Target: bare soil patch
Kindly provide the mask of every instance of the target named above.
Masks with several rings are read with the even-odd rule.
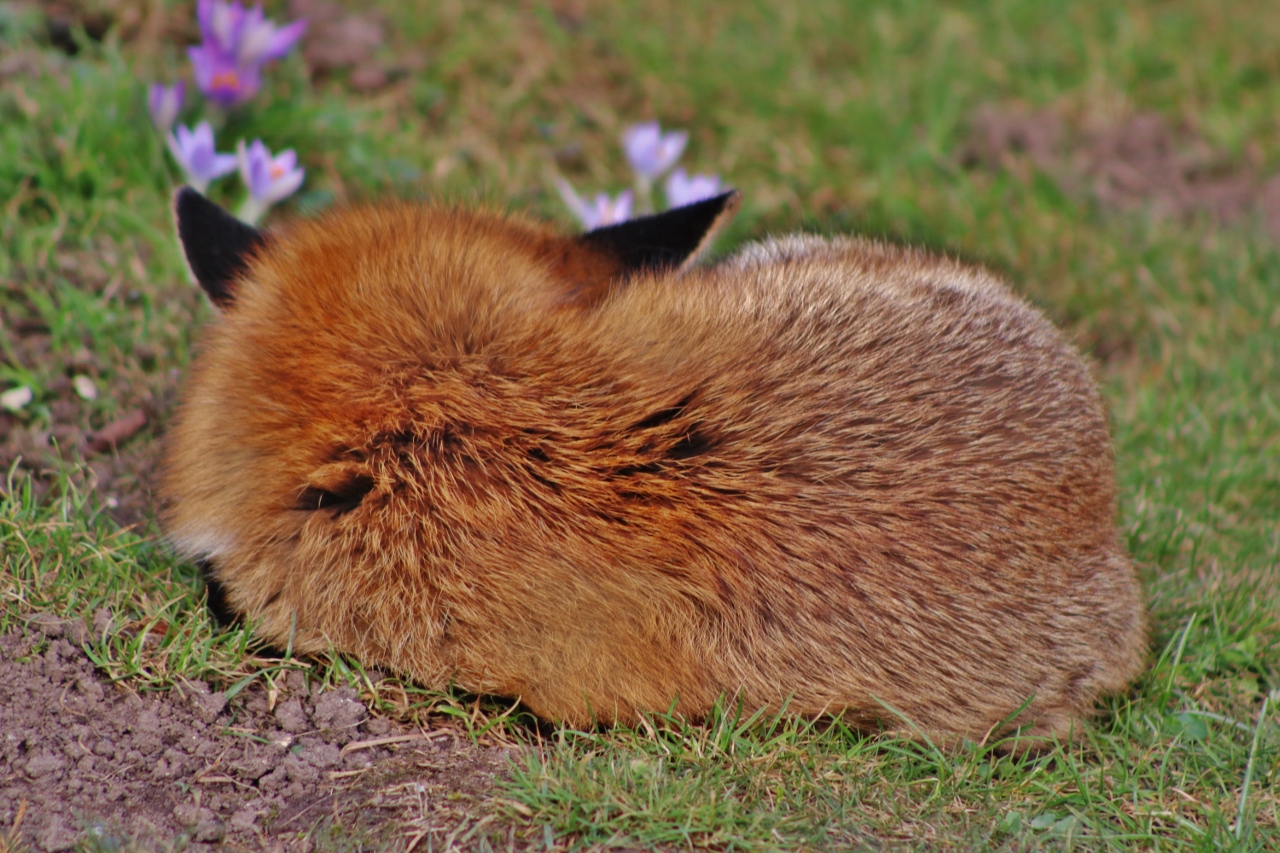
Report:
[[[15,630],[0,636],[0,847],[16,843],[41,851],[62,851],[92,843],[96,849],[163,850],[243,849],[306,850],[342,845],[343,839],[394,849],[433,841],[433,848],[470,848],[481,839],[522,848],[515,825],[499,820],[491,788],[508,767],[509,749],[474,745],[449,728],[426,732],[371,715],[352,689],[310,692],[301,672],[289,673],[286,686],[271,698],[262,686],[247,688],[231,700],[202,682],[190,682],[169,692],[142,695],[100,678],[82,648],[91,631],[79,621],[62,621],[46,614],[32,617],[27,631]]]
[[[1257,217],[1269,235],[1280,238],[1280,175],[1264,175],[1252,156],[1236,157],[1212,145],[1190,126],[1172,122],[1158,113],[1141,112],[1114,123],[1089,126],[1074,124],[1052,109],[1034,110],[1019,104],[982,106],[970,119],[970,139],[959,155],[966,166],[1006,170],[1027,178],[1033,169],[1051,176],[1068,194],[1089,196],[1105,210],[1147,210],[1156,217],[1184,220],[1206,217],[1216,225],[1233,226]]]

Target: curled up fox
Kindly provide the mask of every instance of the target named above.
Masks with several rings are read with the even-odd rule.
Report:
[[[263,232],[242,224],[189,188],[175,196],[178,231],[192,271],[216,307],[166,446],[164,527],[181,553],[206,565],[212,603],[253,623],[263,639],[307,653],[337,649],[425,684],[518,698],[541,717],[574,725],[635,721],[644,712],[669,710],[697,720],[719,699],[804,715],[836,714],[861,729],[915,731],[945,744],[1020,731],[1032,739],[1071,737],[1103,694],[1123,689],[1143,665],[1145,630],[1139,585],[1117,532],[1112,454],[1101,399],[1084,361],[1054,327],[986,271],[934,255],[860,239],[795,236],[753,243],[712,267],[692,263],[739,203],[735,193],[573,237],[519,216],[403,202],[346,208]]]

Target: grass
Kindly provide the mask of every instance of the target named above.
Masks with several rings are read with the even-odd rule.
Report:
[[[179,72],[181,46],[171,39],[122,39],[123,25],[69,57],[44,42],[38,17],[14,4],[0,4],[0,54],[25,57],[28,70],[0,77],[0,390],[27,384],[35,400],[5,421],[7,447],[23,449],[0,499],[0,630],[41,612],[85,618],[96,627],[89,649],[106,674],[141,688],[163,689],[186,677],[234,687],[291,669],[359,684],[391,713],[450,713],[483,734],[528,742],[497,798],[547,846],[772,849],[928,848],[1268,850],[1280,845],[1280,391],[1280,253],[1254,220],[1227,227],[1113,210],[1037,171],[962,167],[971,118],[982,104],[1026,103],[1082,129],[1156,111],[1222,151],[1228,168],[1280,169],[1280,18],[1253,0],[1070,4],[1007,0],[967,4],[817,0],[801,8],[774,2],[557,3],[378,3],[391,22],[388,58],[422,54],[418,68],[372,96],[352,93],[341,74],[313,86],[296,55],[268,71],[268,91],[221,131],[298,149],[310,178],[295,207],[310,211],[353,197],[390,194],[484,198],[568,222],[549,186],[555,168],[584,190],[625,185],[616,136],[630,122],[651,116],[692,131],[685,166],[720,173],[745,192],[746,206],[720,248],[766,232],[806,228],[873,233],[942,249],[994,265],[1095,355],[1113,420],[1122,490],[1121,523],[1142,571],[1153,621],[1152,667],[1128,695],[1114,699],[1080,744],[1036,758],[1004,758],[978,746],[949,755],[903,740],[856,737],[835,723],[746,719],[729,709],[702,727],[659,716],[637,731],[537,733],[463,697],[430,695],[336,657],[320,662],[265,658],[243,631],[216,632],[202,610],[196,570],[170,556],[151,521],[122,530],[110,503],[146,493],[146,476],[105,478],[103,456],[82,457],[67,428],[97,429],[123,411],[145,406],[153,422],[133,443],[137,469],[150,461],[206,309],[188,284],[168,221],[167,196],[178,177],[147,120],[142,81]],[[67,392],[71,377],[93,379],[98,397],[84,401]],[[188,6],[166,1],[154,6],[182,20]]]

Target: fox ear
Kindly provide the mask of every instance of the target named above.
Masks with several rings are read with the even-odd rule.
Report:
[[[240,221],[190,187],[184,186],[175,193],[173,205],[178,234],[187,262],[195,278],[217,308],[225,310],[234,303],[234,281],[246,271],[249,257],[266,239],[262,232]]]
[[[692,264],[713,238],[735,215],[741,203],[741,195],[735,189],[715,197],[663,212],[596,229],[582,235],[579,239],[583,244],[611,255],[619,261],[622,275],[648,270],[664,269],[681,270]]]

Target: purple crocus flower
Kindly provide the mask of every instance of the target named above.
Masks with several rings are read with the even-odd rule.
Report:
[[[236,168],[237,161],[235,155],[223,155],[216,152],[212,128],[208,121],[199,123],[193,132],[183,125],[178,126],[175,133],[169,134],[166,140],[170,151],[186,175],[189,182],[197,191],[204,193],[210,181],[228,173]]]
[[[261,65],[252,63],[245,65],[238,64],[233,55],[225,53],[216,46],[207,43],[187,50],[192,63],[196,87],[210,100],[225,108],[235,106],[249,100],[261,88]]]
[[[568,182],[561,178],[556,183],[559,193],[571,211],[583,224],[586,229],[590,230],[620,223],[630,219],[634,197],[630,190],[621,192],[615,199],[606,193],[598,193],[592,200],[588,201],[579,196]]]
[[[198,0],[197,15],[203,43],[188,50],[194,68],[197,85],[207,97],[225,107],[234,106],[251,98],[261,86],[261,66],[266,62],[283,57],[302,36],[306,28],[306,20],[300,20],[281,27],[266,19],[260,6],[247,10],[239,3],[220,0]]]
[[[664,188],[669,208],[680,207],[710,198],[721,192],[721,180],[717,175],[699,174],[689,177],[683,168],[678,168],[666,180]]]
[[[673,131],[663,134],[659,124],[655,121],[634,125],[623,132],[622,141],[625,154],[633,169],[642,180],[651,181],[667,171],[680,157],[688,141],[688,133],[684,131]]]
[[[172,86],[166,86],[160,83],[153,84],[149,90],[148,105],[152,121],[157,130],[166,134],[170,131],[177,118],[183,104],[185,92],[185,84],[181,80]]]
[[[237,148],[237,159],[241,177],[249,191],[249,195],[241,212],[241,218],[250,222],[256,222],[270,206],[294,193],[302,184],[306,170],[297,166],[297,155],[293,149],[287,149],[273,157],[262,140],[255,140],[246,147],[242,139]]]
[[[198,0],[197,17],[202,37],[207,45],[234,59],[240,65],[259,64],[284,57],[306,30],[306,20],[301,20],[279,27],[265,17],[260,5],[247,10],[238,2],[225,2],[221,0]]]

